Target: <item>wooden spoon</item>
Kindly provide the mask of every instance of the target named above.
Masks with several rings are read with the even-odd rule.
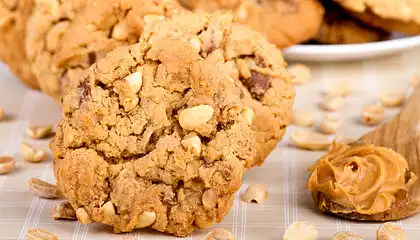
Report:
[[[409,170],[414,173],[420,178],[420,86],[418,86],[403,109],[392,121],[388,122],[362,137],[351,145],[371,144],[392,149],[406,158],[410,168]],[[369,215],[354,213],[348,213],[348,209],[333,202],[326,200],[325,205],[326,210],[342,217],[358,220],[377,221],[382,221],[397,220],[415,215],[420,212],[420,180],[417,180],[413,185],[409,193],[406,201],[394,204],[392,208],[385,212],[377,214]]]

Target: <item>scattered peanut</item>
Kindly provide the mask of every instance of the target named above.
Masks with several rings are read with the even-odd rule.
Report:
[[[387,92],[382,92],[380,95],[380,100],[385,107],[395,107],[400,106],[404,103],[406,95],[404,92],[400,91],[389,91]]]
[[[307,83],[311,81],[311,69],[307,66],[303,64],[298,63],[290,66],[287,68],[288,72],[294,76],[293,83],[298,84],[303,84]]]
[[[403,229],[394,223],[388,222],[379,227],[377,231],[377,240],[406,240],[407,238],[405,233]]]
[[[297,131],[292,134],[292,140],[298,148],[300,148],[308,150],[324,150],[328,148],[332,141],[332,139],[328,136],[314,132],[301,130],[302,131]]]
[[[342,97],[346,96],[349,92],[349,87],[347,83],[340,83],[336,84],[331,84],[327,87],[326,91],[326,95],[336,96],[340,96]]]
[[[0,121],[4,119],[5,115],[4,111],[1,107],[0,109]]]
[[[54,199],[59,198],[63,196],[59,189],[56,186],[36,178],[32,178],[29,182],[29,185],[32,193],[36,196],[43,198],[50,199]]]
[[[52,233],[42,229],[36,228],[28,231],[28,239],[31,240],[58,240],[58,237]]]
[[[262,204],[266,199],[268,195],[268,191],[266,187],[264,185],[258,184],[251,184],[246,190],[242,197],[242,200],[245,202],[249,203],[254,202],[260,204]]]
[[[155,21],[164,20],[165,18],[166,17],[161,15],[155,14],[148,14],[143,17],[143,21],[144,19],[145,24],[148,24]]]
[[[382,105],[376,104],[372,105],[365,106],[362,110],[361,115],[361,121],[362,123],[367,125],[371,125],[371,126],[380,124],[383,120],[385,116],[385,111]]]
[[[336,111],[341,107],[343,103],[343,99],[341,96],[331,95],[325,95],[324,97],[323,95],[323,100],[320,105],[323,110],[333,112],[331,111]]]
[[[311,112],[303,110],[294,110],[292,116],[292,122],[294,125],[306,127],[313,126],[315,123],[315,121],[311,113]]]
[[[419,85],[420,81],[420,75],[414,75],[411,80],[411,84],[413,88],[417,87]]]
[[[33,148],[33,147],[26,143],[22,143],[20,147],[20,154],[23,158],[26,161],[34,163],[38,163],[43,161],[45,160],[47,156],[45,152],[42,150],[37,150]]]
[[[11,157],[7,156],[0,156],[0,175],[6,174],[12,172],[14,170],[15,166],[15,159]]]
[[[327,114],[322,121],[320,125],[320,131],[326,134],[335,134],[342,123],[338,115],[336,114]]]
[[[76,216],[80,223],[84,225],[85,225],[89,224],[93,222],[92,220],[84,208],[78,208],[76,211]]]
[[[315,240],[317,237],[318,232],[316,227],[313,223],[307,222],[295,222],[292,224],[287,228],[285,233],[283,237],[283,240]]]
[[[27,129],[27,135],[34,139],[42,139],[50,137],[53,135],[53,126],[51,125],[47,125],[43,126],[29,126]]]
[[[73,208],[69,202],[63,202],[56,205],[55,206],[51,214],[51,217],[55,220],[62,219],[73,220],[77,219],[76,216],[76,214]]]
[[[346,231],[341,231],[343,232],[338,232],[333,236],[332,240],[364,240],[357,234],[352,232]]]
[[[211,231],[205,236],[205,240],[234,240],[233,234],[225,229],[218,228]]]
[[[181,145],[187,150],[197,155],[200,155],[201,151],[201,141],[200,137],[196,136],[192,136],[192,137],[187,138],[181,141]]]
[[[254,111],[252,109],[246,108],[248,109],[243,110],[242,114],[249,125],[252,125],[254,118]]]
[[[146,211],[141,214],[140,214],[138,218],[138,222],[136,226],[136,228],[145,228],[151,226],[156,220],[157,216],[155,212],[152,212]]]
[[[207,123],[212,117],[214,113],[214,111],[212,107],[208,105],[198,105],[200,106],[195,106],[187,109],[181,110],[179,116],[179,122],[182,128],[186,129],[187,130],[192,130]]]
[[[143,82],[143,71],[140,67],[138,71],[133,73],[126,77],[125,78],[125,79],[128,83],[130,88],[134,94],[137,94],[140,90],[142,86]]]
[[[195,36],[193,37],[190,39],[189,38],[189,42],[199,54],[201,50],[201,41],[198,36]]]

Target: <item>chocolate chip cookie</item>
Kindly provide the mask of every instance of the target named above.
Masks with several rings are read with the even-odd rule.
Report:
[[[7,64],[14,73],[25,83],[30,87],[37,88],[38,84],[34,75],[32,74],[30,65],[27,59],[24,49],[24,44],[26,24],[34,4],[33,0],[0,0],[0,60]]]
[[[318,33],[324,14],[324,9],[321,3],[316,0],[263,0],[257,1],[253,0],[231,1],[207,0],[209,1],[184,0],[184,5],[191,8],[189,9],[212,11],[217,4],[220,8],[229,9],[233,11],[238,21],[242,23],[247,24],[266,35],[269,41],[275,44],[279,47],[284,48],[299,43],[307,41],[314,37]]]
[[[162,19],[182,9],[175,0],[74,0],[60,2],[48,1],[40,6],[36,6],[34,13],[29,22],[29,30],[27,44],[28,54],[32,63],[33,71],[38,79],[42,90],[59,102],[63,95],[75,86],[81,77],[86,74],[90,65],[102,58],[110,51],[118,46],[132,44],[137,42],[145,24],[153,21]],[[45,11],[46,6],[49,11]]]
[[[234,22],[232,14],[224,13],[196,13],[188,12],[148,25],[145,30],[139,42],[153,42],[155,38],[178,37],[191,44],[202,57],[212,64],[216,66],[231,77],[236,83],[242,87],[247,105],[255,112],[255,118],[252,128],[257,134],[258,139],[257,154],[255,161],[256,166],[261,164],[277,144],[282,137],[291,120],[291,110],[294,98],[294,91],[290,74],[285,71],[286,64],[282,56],[281,51],[271,44],[259,33],[244,25]]]
[[[178,236],[187,236],[196,228],[206,228],[221,221],[231,207],[235,193],[240,187],[244,171],[251,166],[255,150],[255,136],[251,126],[253,118],[252,110],[243,103],[245,95],[239,87],[216,67],[201,58],[194,47],[182,40],[171,38],[157,39],[116,49],[91,67],[87,76],[80,82],[79,86],[71,91],[63,98],[62,107],[64,117],[51,144],[54,156],[54,168],[58,186],[74,209],[79,220],[83,223],[100,222],[112,226],[116,232],[128,232],[140,228],[148,227]]]
[[[334,0],[350,12],[354,16],[364,22],[371,25],[385,30],[390,32],[393,31],[397,31],[408,34],[420,34],[420,15],[418,14],[420,11],[420,1],[418,0],[403,1],[395,0],[385,0],[381,1],[373,0]]]
[[[337,5],[332,3],[329,1],[323,1],[326,11],[322,25],[318,34],[314,39],[320,43],[331,44],[352,44],[373,42],[383,40],[388,38],[390,34],[385,31],[366,24],[353,17]]]

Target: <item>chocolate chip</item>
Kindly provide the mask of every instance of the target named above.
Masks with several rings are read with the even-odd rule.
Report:
[[[244,84],[248,89],[254,96],[255,97],[259,98],[259,95],[261,95],[265,93],[270,86],[270,77],[266,75],[264,75],[258,72],[252,71],[251,72],[251,77],[248,79],[244,81]]]
[[[86,98],[90,96],[91,96],[91,88],[87,81],[86,80],[81,82],[80,87],[82,90],[82,98]]]

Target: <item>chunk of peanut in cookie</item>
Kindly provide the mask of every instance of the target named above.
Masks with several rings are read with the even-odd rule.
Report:
[[[309,222],[299,221],[300,222],[295,222],[293,223],[287,228],[285,233],[283,237],[283,240],[314,240],[317,238],[318,232],[316,227],[315,224]]]
[[[248,124],[249,125],[251,126],[253,122],[254,118],[255,114],[254,116],[254,111],[252,109],[248,108],[246,108],[246,109],[242,111],[242,115],[243,115],[245,119]]]
[[[43,198],[50,199],[54,199],[63,197],[62,193],[61,192],[57,187],[57,186],[46,182],[36,178],[32,178],[29,182],[29,186],[32,193],[36,196]]]
[[[201,49],[201,43],[202,45],[201,41],[198,36],[195,36],[191,38],[190,37],[189,42],[194,48],[197,52],[198,53],[200,53]]]
[[[200,137],[196,136],[191,136],[181,141],[181,145],[187,150],[195,154],[196,155],[200,155],[201,151],[201,141]]]
[[[92,220],[84,208],[78,208],[76,211],[76,216],[78,220],[81,224],[85,225],[89,224],[93,222]]]
[[[268,192],[267,188],[263,185],[259,184],[251,184],[246,190],[242,197],[242,200],[245,202],[250,203],[254,202],[255,203],[261,204],[265,201],[268,196]]]
[[[103,212],[106,217],[111,219],[115,216],[116,216],[115,208],[112,202],[110,201],[109,201],[105,203],[101,208]]]
[[[201,105],[189,108],[180,111],[179,118],[179,122],[182,128],[188,130],[192,130],[205,124],[211,119],[214,113],[214,109],[211,106],[207,105]]]
[[[204,239],[207,240],[234,240],[234,237],[232,233],[224,229],[218,228],[211,231],[206,235]]]
[[[332,239],[333,240],[362,240],[361,236],[355,233],[347,231],[343,231],[335,233]]]
[[[129,87],[133,94],[137,94],[140,90],[142,86],[143,82],[143,68],[139,68],[138,71],[133,73],[126,77],[125,78],[129,86]]]
[[[293,83],[298,84],[304,84],[310,82],[311,80],[312,75],[311,70],[308,66],[300,63],[297,64],[291,65],[287,68],[287,71],[294,76],[293,81]]]
[[[166,17],[161,15],[155,14],[148,14],[144,16],[143,19],[146,25],[147,24],[148,24],[155,21],[164,20],[165,18]]]
[[[394,223],[390,222],[387,222],[378,228],[377,233],[377,240],[405,240],[408,238],[407,237],[403,229]]]
[[[31,240],[58,240],[58,236],[50,232],[39,228],[35,228],[28,231],[28,239]]]
[[[129,30],[127,25],[125,22],[121,22],[117,24],[116,24],[112,30],[112,38],[119,41],[123,41],[127,39],[128,39],[129,35]]]
[[[69,220],[76,220],[76,214],[73,208],[69,202],[63,202],[56,205],[55,206],[52,211],[51,216],[54,220],[64,219]]]
[[[0,175],[6,174],[12,172],[14,170],[15,166],[15,162],[16,162],[14,158],[7,156],[0,156]]]
[[[156,220],[157,216],[155,212],[146,211],[139,215],[137,225],[136,223],[136,227],[137,229],[144,228],[151,226]]]
[[[203,193],[202,200],[203,204],[205,208],[210,209],[214,208],[216,206],[218,198],[219,198],[217,191],[216,191],[213,189],[208,189]]]

